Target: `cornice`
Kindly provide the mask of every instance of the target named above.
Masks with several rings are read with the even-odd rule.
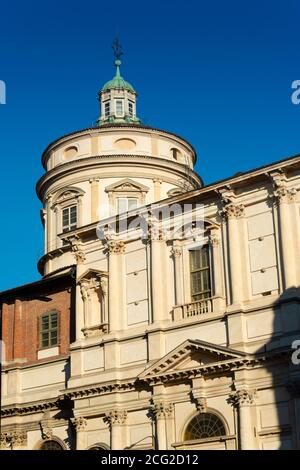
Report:
[[[70,400],[91,397],[109,393],[134,391],[147,389],[150,390],[151,386],[172,381],[184,381],[203,376],[213,376],[237,370],[240,368],[249,368],[260,367],[263,363],[271,361],[281,362],[285,362],[290,359],[290,350],[281,350],[259,355],[250,355],[217,363],[201,365],[197,367],[186,370],[182,370],[172,371],[133,380],[121,382],[110,382],[64,390],[59,397],[52,401],[46,400],[18,405],[2,406],[1,415],[2,417],[26,415],[52,409],[59,409],[65,400]]]
[[[200,176],[196,172],[189,168],[188,171],[185,165],[161,157],[157,157],[141,154],[137,155],[131,154],[113,154],[111,155],[96,155],[82,158],[68,162],[62,163],[48,171],[39,179],[36,185],[36,192],[39,198],[42,200],[41,192],[43,187],[46,183],[50,184],[59,179],[66,174],[76,173],[84,169],[90,169],[93,167],[99,168],[99,161],[101,164],[101,169],[104,167],[108,167],[117,163],[123,166],[128,166],[128,161],[135,160],[134,167],[162,169],[178,174],[182,177],[187,177],[187,170],[190,178],[191,176],[196,184],[203,186],[203,182]],[[146,178],[144,174],[142,178]]]
[[[1,418],[12,416],[19,416],[26,415],[34,413],[43,412],[47,410],[59,409],[60,401],[57,397],[55,400],[46,400],[17,405],[2,406],[1,411]]]
[[[46,157],[48,152],[56,145],[71,138],[84,136],[86,134],[99,134],[104,133],[108,131],[128,130],[137,132],[142,131],[158,133],[168,136],[168,135],[180,140],[193,151],[194,157],[194,165],[197,160],[197,154],[195,148],[184,138],[174,133],[164,130],[149,126],[144,125],[126,124],[115,124],[113,125],[104,125],[100,127],[85,128],[85,129],[75,131],[64,135],[57,139],[53,141],[47,146],[42,155],[42,165],[46,170]]]

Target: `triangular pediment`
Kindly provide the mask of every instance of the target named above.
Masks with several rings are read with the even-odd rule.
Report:
[[[222,346],[217,345],[199,340],[186,340],[159,360],[152,364],[140,374],[139,379],[144,380],[153,377],[158,377],[166,374],[171,375],[186,371],[198,369],[200,370],[212,366],[218,367],[231,361],[236,361],[244,359],[246,355],[244,352],[238,351]]]
[[[106,187],[105,190],[106,192],[115,191],[125,191],[123,192],[130,191],[128,192],[133,191],[146,192],[150,189],[146,186],[129,178],[126,178],[121,180]]]
[[[88,280],[93,278],[97,278],[99,279],[103,277],[107,277],[108,275],[108,273],[104,271],[96,270],[98,269],[89,268],[80,275],[77,280],[78,283],[83,280]]]

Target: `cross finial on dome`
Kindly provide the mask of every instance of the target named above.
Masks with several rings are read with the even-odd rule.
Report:
[[[120,59],[123,54],[123,52],[121,44],[119,38],[115,38],[112,45],[112,48],[114,52],[114,56],[116,60],[120,60]]]

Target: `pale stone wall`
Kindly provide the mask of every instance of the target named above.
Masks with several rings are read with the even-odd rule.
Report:
[[[204,205],[205,234],[204,242],[208,244],[210,253],[211,299],[192,303],[190,280],[189,250],[201,242],[194,233],[177,240],[127,240],[124,233],[114,233],[113,237],[100,242],[95,235],[96,225],[85,227],[91,220],[91,189],[86,170],[81,173],[82,181],[74,184],[72,173],[62,177],[60,185],[75,186],[82,191],[83,225],[76,230],[78,249],[53,252],[47,263],[47,273],[72,264],[77,264],[76,321],[76,341],[71,345],[70,378],[66,372],[66,362],[49,363],[9,369],[4,372],[5,407],[24,406],[29,401],[36,403],[51,399],[58,410],[57,397],[66,397],[74,401],[74,417],[65,418],[57,428],[53,419],[49,425],[54,435],[68,446],[85,449],[97,444],[114,449],[134,448],[185,449],[278,449],[299,448],[299,367],[291,367],[289,350],[294,339],[299,339],[300,321],[299,216],[300,190],[299,157],[288,162],[235,178],[214,186],[194,191],[192,197]],[[225,425],[226,436],[191,442],[184,442],[184,433],[189,420],[199,412],[215,413]],[[42,419],[40,410],[34,409],[25,416],[6,415],[2,423],[9,433],[15,427],[27,432],[26,448],[36,448],[43,437],[38,424]],[[112,135],[101,135],[101,151],[110,153],[112,144]],[[156,146],[162,158],[167,158],[167,142],[163,138]],[[144,150],[150,152],[149,136],[145,133],[139,141]],[[106,183],[103,178],[100,183],[98,196],[104,200]],[[152,183],[144,176],[135,180],[149,187]],[[171,184],[165,182],[160,189],[162,198]],[[112,175],[106,181],[110,184],[117,182],[118,178]],[[189,195],[175,197],[190,202]],[[57,181],[52,188],[53,192],[60,189]],[[150,195],[159,190],[152,185]],[[67,430],[73,437],[66,442]]]

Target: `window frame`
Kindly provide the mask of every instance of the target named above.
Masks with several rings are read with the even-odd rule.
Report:
[[[78,206],[77,204],[73,204],[62,208],[61,211],[61,219],[62,233],[67,233],[78,228]],[[76,210],[76,221],[75,223],[71,223],[71,209],[72,209],[75,208]],[[64,212],[67,211],[68,211],[68,217],[69,223],[66,225],[64,225]],[[67,230],[66,228],[67,226]]]
[[[189,251],[189,270],[190,294],[191,302],[196,302],[211,298],[212,296],[212,278],[211,280],[212,270],[211,253],[210,246],[207,242],[203,245],[198,247],[191,248],[187,251]],[[208,289],[204,289],[197,292],[193,292],[193,274],[200,273],[204,272],[208,272],[207,276],[209,287]],[[205,266],[201,266],[195,269],[192,269],[192,252],[196,251],[201,252],[204,248],[207,252],[207,256],[208,264]]]
[[[54,348],[60,346],[60,313],[56,310],[52,310],[45,312],[39,316],[39,334],[38,336],[39,346],[38,350],[42,350]],[[43,318],[50,317],[54,313],[57,317],[57,324],[56,328],[51,328],[50,325],[50,320],[49,323],[49,328],[45,331],[43,331],[42,326]],[[56,330],[57,334],[57,339],[55,344],[51,344],[51,332]],[[47,346],[43,346],[43,342],[42,335],[46,333],[48,333],[48,344]],[[50,343],[49,345],[49,341],[50,339]]]
[[[117,213],[119,214],[123,213],[128,212],[137,208],[138,208],[139,204],[139,199],[138,197],[128,196],[117,196],[116,199],[117,205],[116,210],[117,208]],[[125,210],[121,212],[119,210],[119,201],[121,200],[126,201],[126,210]],[[135,200],[136,202],[136,206],[133,208],[129,208],[129,201],[131,200]]]
[[[115,113],[116,117],[123,117],[124,115],[124,99],[117,98],[116,100],[115,98]],[[119,114],[118,110],[118,104],[121,104],[122,110]]]
[[[128,113],[130,117],[134,117],[135,113],[134,108],[134,102],[132,100],[128,100]]]
[[[108,100],[103,103],[104,107],[104,116],[105,118],[109,117],[111,113],[111,109],[110,100]]]

